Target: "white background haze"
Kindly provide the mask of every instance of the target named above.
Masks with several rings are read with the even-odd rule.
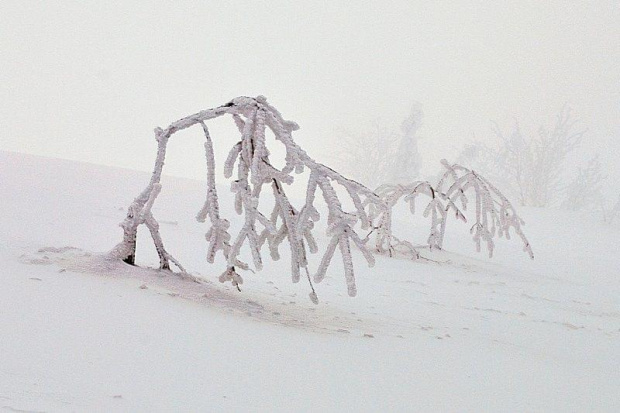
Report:
[[[153,126],[165,126],[182,116],[225,103],[237,95],[265,95],[286,117],[301,124],[296,140],[313,156],[324,162],[342,130],[362,131],[378,120],[397,127],[414,101],[421,102],[425,114],[420,147],[428,171],[437,171],[439,158],[449,157],[474,135],[481,140],[491,136],[491,119],[507,130],[518,117],[527,131],[542,123],[551,124],[556,113],[567,103],[589,131],[582,145],[584,159],[600,151],[605,171],[620,178],[617,159],[620,149],[620,6],[617,1],[486,1],[438,2],[408,1],[320,1],[298,2],[276,1],[135,1],[115,2],[75,1],[2,1],[0,14],[0,149],[145,170],[150,170],[154,155]],[[174,139],[165,174],[203,178],[204,164],[199,130],[195,139]],[[215,133],[216,151],[224,153],[237,135],[230,124]]]

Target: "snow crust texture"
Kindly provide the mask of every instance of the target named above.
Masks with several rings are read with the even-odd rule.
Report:
[[[244,277],[243,291],[217,281],[218,275],[205,266],[204,232],[211,222],[197,223],[193,217],[203,204],[205,183],[162,176],[162,188],[150,212],[158,217],[159,231],[186,270],[186,274],[159,270],[160,257],[151,245],[151,234],[144,225],[137,234],[136,267],[108,257],[105,252],[119,237],[116,225],[126,215],[126,201],[139,192],[148,173],[0,152],[0,264],[0,411],[222,411],[288,412],[293,411],[407,411],[512,412],[517,411],[620,412],[620,354],[619,261],[617,251],[618,222],[604,223],[594,214],[523,207],[518,212],[528,223],[528,235],[536,240],[536,260],[523,259],[519,243],[496,243],[493,260],[469,250],[472,235],[465,231],[447,231],[442,250],[419,249],[419,261],[377,255],[375,269],[356,268],[357,299],[348,299],[339,259],[315,288],[322,299],[318,307],[307,300],[307,285],[281,282],[290,277],[290,250],[282,248],[279,262],[265,255],[263,275]],[[407,240],[428,232],[428,221],[412,218],[396,204],[393,225]],[[317,221],[316,244],[323,252],[333,239],[325,234],[327,222]],[[233,205],[236,194],[216,185],[222,203]],[[241,230],[245,219],[232,215],[229,232]],[[322,256],[308,255],[309,264],[317,269]],[[226,266],[227,260],[218,252],[214,264]],[[359,251],[352,250],[353,262],[365,260]],[[251,252],[244,250],[240,259],[251,261]],[[471,257],[449,251],[471,252]],[[327,213],[322,204],[316,210]]]

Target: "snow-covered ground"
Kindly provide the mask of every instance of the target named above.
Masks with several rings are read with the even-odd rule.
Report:
[[[336,264],[324,282],[318,285],[319,306],[310,303],[307,283],[291,284],[287,256],[256,274],[247,273],[242,293],[216,281],[224,266],[221,261],[211,266],[205,260],[204,226],[193,219],[204,201],[205,183],[168,177],[153,212],[160,221],[164,243],[198,280],[149,269],[158,263],[149,238],[142,232],[138,241],[138,268],[107,260],[103,256],[122,236],[118,223],[124,218],[125,208],[149,180],[145,173],[0,151],[0,411],[549,411],[620,411],[620,225],[604,225],[597,216],[536,209],[521,209],[537,259],[530,261],[517,242],[498,241],[495,259],[474,252],[467,225],[453,222],[448,230],[447,252],[424,254],[429,260],[412,261],[377,257],[377,266],[368,270],[361,256],[356,256],[358,297],[349,299],[341,270]],[[408,216],[400,215],[402,231],[414,231],[424,239],[424,222],[407,223]],[[233,206],[225,188],[221,189],[222,205]],[[230,219],[235,213],[224,208],[223,214]]]

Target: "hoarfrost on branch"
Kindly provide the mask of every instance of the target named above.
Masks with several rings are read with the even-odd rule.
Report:
[[[239,270],[249,270],[251,266],[240,259],[242,248],[247,247],[251,253],[252,265],[257,271],[263,269],[263,251],[267,249],[273,261],[280,258],[279,246],[286,240],[290,250],[292,282],[297,283],[303,277],[307,279],[311,289],[310,297],[313,302],[319,302],[312,282],[319,283],[324,279],[336,249],[340,251],[349,296],[357,294],[352,255],[352,245],[360,250],[370,266],[374,266],[374,258],[367,245],[371,234],[375,234],[375,252],[392,254],[396,252],[411,254],[415,258],[420,257],[412,242],[398,239],[392,232],[392,218],[394,207],[401,198],[408,202],[413,214],[418,196],[428,197],[429,201],[423,212],[424,217],[431,217],[431,227],[427,243],[431,250],[442,249],[447,220],[451,214],[466,223],[465,212],[470,202],[468,196],[472,191],[475,201],[474,222],[470,230],[478,252],[484,246],[492,257],[496,236],[510,238],[512,230],[524,243],[524,249],[533,259],[533,252],[521,228],[524,223],[512,205],[500,191],[481,175],[460,165],[442,161],[445,172],[435,187],[425,180],[406,184],[383,185],[374,192],[359,183],[312,159],[293,141],[292,132],[298,129],[297,123],[284,120],[279,112],[261,96],[256,98],[239,97],[221,106],[199,112],[174,122],[165,129],[156,128],[157,156],[150,182],[129,206],[126,218],[120,225],[124,232],[122,241],[110,252],[110,256],[135,265],[137,228],[143,224],[148,228],[159,256],[161,269],[169,270],[172,263],[185,273],[179,262],[165,249],[152,208],[161,190],[161,177],[169,138],[177,132],[199,124],[205,137],[204,147],[207,171],[206,200],[195,218],[200,222],[208,222],[206,258],[212,264],[219,252],[226,260],[226,268],[219,278],[221,282],[230,281],[237,289],[244,282]],[[236,176],[231,183],[236,213],[243,216],[243,227],[233,236],[230,232],[230,222],[221,215],[216,183],[216,169],[213,144],[207,121],[225,115],[230,115],[241,135],[240,139],[230,150],[223,167],[226,179]],[[327,233],[329,240],[317,269],[311,277],[307,254],[319,252],[312,230],[321,217],[314,203],[319,192],[327,207]],[[286,193],[286,186],[294,183],[295,175],[308,171],[305,200],[301,206],[293,205]],[[271,163],[265,135],[268,130],[285,146],[285,164],[280,170]],[[259,210],[259,199],[270,191],[273,197],[273,208],[268,215]],[[341,196],[349,197],[354,210],[344,211]],[[359,223],[362,230],[372,229],[363,240],[355,229]],[[414,135],[416,122],[411,121],[410,135]],[[339,195],[335,185],[345,190]]]
[[[206,256],[208,262],[213,263],[217,253],[221,252],[227,261],[227,266],[220,278],[221,282],[229,281],[238,288],[243,281],[238,269],[248,270],[250,266],[239,259],[241,248],[247,244],[251,253],[254,268],[259,271],[263,266],[262,251],[266,245],[273,260],[279,259],[279,246],[286,239],[290,249],[292,281],[298,282],[304,272],[312,289],[311,300],[317,301],[312,283],[323,280],[336,248],[340,249],[349,296],[357,295],[351,252],[352,244],[359,248],[370,265],[375,264],[372,255],[354,228],[359,221],[363,230],[369,228],[371,224],[364,205],[372,205],[379,210],[384,210],[384,204],[378,196],[360,183],[346,178],[337,172],[309,157],[293,140],[292,132],[298,129],[298,124],[283,119],[280,113],[261,96],[256,98],[239,97],[219,107],[202,111],[179,120],[164,129],[156,128],[155,135],[158,145],[157,156],[150,182],[129,207],[125,220],[120,224],[124,231],[123,240],[110,252],[111,256],[135,265],[136,237],[138,225],[144,224],[149,229],[159,256],[161,269],[170,269],[171,262],[184,272],[183,267],[165,248],[159,232],[159,225],[151,209],[161,189],[161,176],[169,138],[177,132],[195,125],[201,125],[205,138],[205,149],[207,168],[207,193],[204,205],[197,215],[197,221],[209,221],[210,227],[206,234],[208,244]],[[231,149],[224,165],[225,178],[231,178],[236,167],[236,177],[230,186],[235,195],[235,211],[244,217],[244,225],[234,238],[229,232],[230,222],[221,216],[215,180],[215,164],[212,139],[206,121],[225,115],[231,115],[241,135],[240,140]],[[311,231],[321,216],[315,206],[316,191],[321,192],[328,209],[327,232],[331,238],[314,277],[310,276],[307,255],[319,251]],[[285,193],[285,186],[294,183],[294,173],[300,174],[307,168],[309,172],[305,203],[299,208],[294,207]],[[280,170],[270,163],[265,137],[267,128],[286,147],[285,166]],[[275,199],[273,210],[265,216],[258,208],[260,195],[270,191]],[[355,207],[355,211],[345,211],[333,184],[342,185]]]
[[[381,210],[371,205],[369,207],[371,219],[377,224],[373,229],[375,236],[375,252],[391,255],[398,253],[408,255],[415,259],[420,257],[415,247],[411,242],[399,239],[393,235],[392,216],[394,206],[402,199],[409,204],[411,212],[415,215],[416,199],[421,195],[430,199],[423,212],[423,216],[431,219],[431,226],[427,244],[430,250],[442,249],[448,216],[454,214],[456,219],[467,222],[465,212],[470,202],[468,191],[473,193],[475,203],[474,222],[470,229],[477,251],[481,251],[483,243],[490,257],[492,257],[495,245],[494,241],[496,237],[511,239],[511,229],[523,241],[523,250],[533,259],[533,252],[530,244],[521,228],[524,223],[509,200],[492,184],[485,178],[474,171],[457,164],[450,164],[445,160],[441,160],[445,170],[437,185],[433,187],[428,181],[418,181],[405,185],[384,185],[375,190],[388,206],[388,210]]]

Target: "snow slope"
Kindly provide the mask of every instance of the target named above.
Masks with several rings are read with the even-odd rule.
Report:
[[[317,289],[320,305],[310,303],[307,283],[291,284],[287,256],[256,274],[247,273],[242,293],[216,281],[224,264],[208,265],[204,258],[206,226],[192,219],[204,201],[205,183],[168,177],[153,212],[162,224],[163,242],[196,278],[187,278],[147,268],[158,265],[150,240],[142,232],[138,241],[138,268],[106,260],[102,255],[120,240],[124,209],[149,180],[145,173],[0,151],[0,411],[564,411],[620,411],[620,267],[618,225],[604,226],[595,216],[531,209],[521,211],[527,222],[526,231],[537,257],[531,262],[515,242],[499,242],[494,260],[475,253],[466,225],[454,223],[446,240],[448,252],[425,254],[430,260],[412,261],[379,257],[373,270],[365,267],[362,257],[356,256],[358,297],[347,298],[344,278],[337,265]],[[424,234],[423,223],[410,224],[402,214],[402,230]],[[222,205],[233,205],[225,199],[228,191],[222,187]],[[234,218],[234,212],[223,210],[227,218]]]

